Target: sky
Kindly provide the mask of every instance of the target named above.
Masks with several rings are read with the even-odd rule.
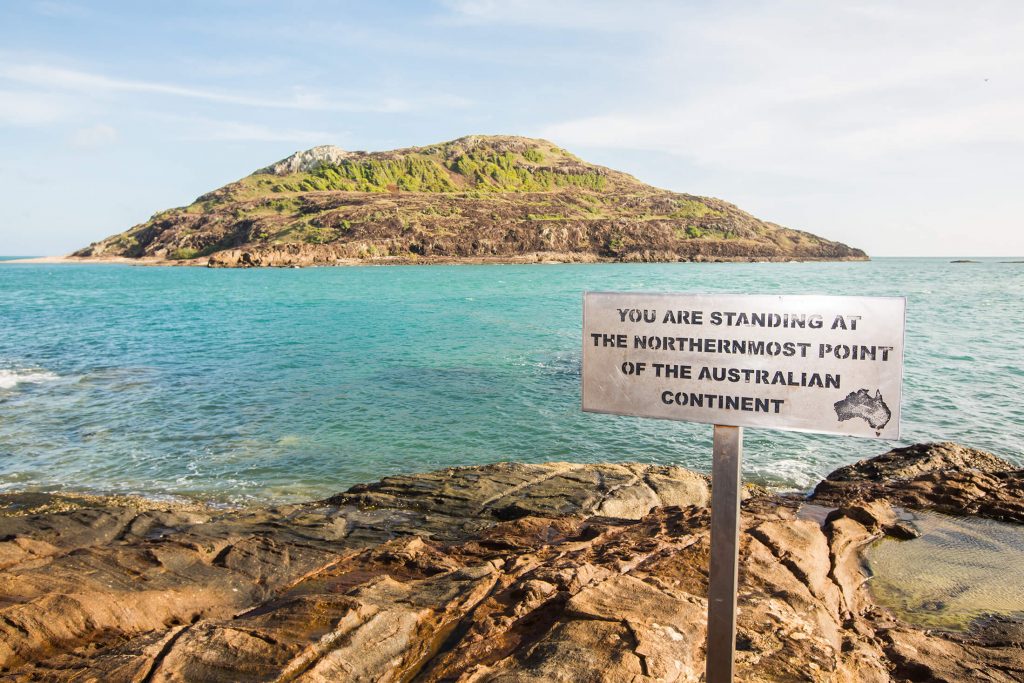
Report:
[[[624,171],[661,188],[724,199],[763,219],[861,247],[874,256],[1024,256],[1024,1],[752,1],[449,0],[438,2],[189,1],[141,3],[0,0],[0,255],[60,255],[132,226],[301,149],[329,143],[353,150],[379,150],[430,144],[471,134],[513,134],[547,138],[587,160]]]

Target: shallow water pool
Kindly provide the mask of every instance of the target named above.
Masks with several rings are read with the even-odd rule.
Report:
[[[911,521],[921,533],[920,538],[903,541],[887,537],[873,544],[865,555],[872,576],[869,586],[876,601],[892,610],[902,620],[920,627],[953,630],[966,630],[974,619],[990,615],[1024,618],[1024,526],[971,517],[955,517],[932,512],[914,512]]]

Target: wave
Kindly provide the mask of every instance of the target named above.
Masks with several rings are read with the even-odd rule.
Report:
[[[0,369],[0,389],[10,389],[14,388],[19,384],[27,383],[38,384],[53,381],[59,379],[58,375],[52,372],[45,370],[36,368],[37,369]]]

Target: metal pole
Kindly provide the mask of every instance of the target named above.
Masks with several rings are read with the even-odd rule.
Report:
[[[733,683],[734,670],[738,564],[739,523],[742,449],[742,427],[715,425],[713,445],[711,536],[708,606],[708,619],[706,673],[706,683]]]

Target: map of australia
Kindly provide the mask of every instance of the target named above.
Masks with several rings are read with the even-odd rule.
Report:
[[[876,432],[876,436],[881,434],[881,430],[886,426],[891,418],[891,411],[885,403],[879,389],[873,397],[867,389],[861,389],[847,395],[844,399],[834,403],[835,412],[840,422],[856,418],[864,419]]]

